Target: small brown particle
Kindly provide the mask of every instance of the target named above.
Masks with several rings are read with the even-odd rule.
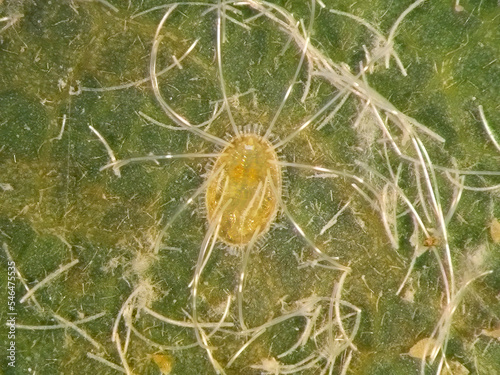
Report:
[[[439,243],[439,239],[433,236],[431,236],[424,239],[423,244],[426,247],[433,247],[438,245]]]

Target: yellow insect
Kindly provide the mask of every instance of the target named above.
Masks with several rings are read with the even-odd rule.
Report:
[[[278,200],[274,192],[281,192],[281,170],[276,152],[272,145],[259,135],[252,133],[238,135],[227,145],[213,167],[209,180],[206,193],[206,206],[209,223],[219,220],[219,239],[231,246],[242,246],[248,244],[253,238],[267,232],[276,215],[278,207]]]

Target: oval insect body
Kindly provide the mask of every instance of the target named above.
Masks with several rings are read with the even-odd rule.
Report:
[[[210,224],[216,223],[219,227],[218,238],[230,246],[243,246],[249,243],[252,239],[267,232],[277,213],[279,199],[275,194],[281,194],[281,169],[278,163],[278,157],[272,145],[262,137],[254,133],[238,135],[225,147],[215,163],[208,177],[206,196],[207,217]]]

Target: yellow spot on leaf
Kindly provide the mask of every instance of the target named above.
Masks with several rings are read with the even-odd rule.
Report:
[[[500,243],[500,224],[499,220],[495,218],[491,223],[490,226],[490,231],[491,237],[494,243]]]
[[[436,344],[435,340],[431,338],[424,338],[419,341],[413,346],[410,349],[408,354],[413,357],[415,358],[422,359],[426,357],[430,356]]]
[[[166,375],[170,374],[173,366],[173,360],[169,355],[161,353],[156,353],[151,355],[152,360],[155,362],[159,369],[162,375]]]

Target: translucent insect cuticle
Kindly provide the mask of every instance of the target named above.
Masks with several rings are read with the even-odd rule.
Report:
[[[273,189],[273,185],[279,195],[281,191],[281,168],[277,163],[278,157],[272,145],[262,137],[254,133],[247,133],[234,137],[224,149],[216,161],[208,178],[211,179],[207,187],[205,199],[208,220],[211,224],[216,217],[221,207],[226,206],[221,215],[220,220],[219,239],[230,246],[242,246],[248,244],[254,236],[260,236],[268,230],[276,215],[279,201]]]

